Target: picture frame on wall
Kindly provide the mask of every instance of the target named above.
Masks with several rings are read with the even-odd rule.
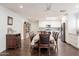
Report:
[[[8,25],[13,25],[13,17],[8,16],[8,17],[7,21]]]

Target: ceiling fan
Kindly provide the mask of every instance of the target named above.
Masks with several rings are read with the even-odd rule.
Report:
[[[48,3],[46,7],[46,11],[50,11],[52,6],[52,3]]]

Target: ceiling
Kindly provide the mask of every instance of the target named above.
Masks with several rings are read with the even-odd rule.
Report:
[[[79,5],[79,4],[75,3],[51,3],[53,4],[47,3],[2,3],[1,5],[8,8],[13,11],[21,15],[29,18],[36,19],[47,17],[56,17],[62,14],[65,14],[70,12],[75,9],[76,9],[75,6],[78,5]],[[19,8],[20,5],[23,5],[23,8]]]

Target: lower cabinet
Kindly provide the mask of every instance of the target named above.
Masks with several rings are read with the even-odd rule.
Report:
[[[19,34],[7,34],[6,37],[6,49],[11,48],[16,48],[14,49],[19,48],[21,47],[21,35]]]

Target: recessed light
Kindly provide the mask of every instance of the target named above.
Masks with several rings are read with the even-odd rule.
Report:
[[[23,8],[23,5],[18,6],[21,8]]]

